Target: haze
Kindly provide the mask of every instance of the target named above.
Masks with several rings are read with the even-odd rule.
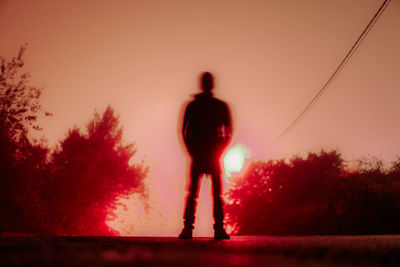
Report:
[[[16,54],[21,44],[29,42],[25,56],[26,68],[32,75],[32,84],[46,87],[41,98],[44,108],[54,113],[54,117],[40,119],[50,146],[57,143],[73,125],[84,126],[96,109],[101,112],[110,104],[119,115],[126,141],[135,142],[138,150],[136,160],[143,160],[151,169],[149,176],[150,193],[158,210],[176,217],[165,223],[169,233],[180,227],[186,176],[185,154],[180,145],[178,130],[182,106],[198,89],[198,76],[203,71],[211,71],[216,77],[215,94],[229,103],[233,111],[235,131],[234,143],[241,143],[247,147],[253,158],[266,159],[336,148],[349,160],[370,154],[391,162],[400,152],[399,98],[400,40],[400,1],[393,0],[362,44],[326,93],[301,122],[277,143],[273,141],[292,121],[327,80],[382,3],[376,0],[330,1],[311,0],[303,1],[61,1],[13,1],[1,0],[0,5],[0,23],[2,29],[0,47],[0,54],[9,57]]]

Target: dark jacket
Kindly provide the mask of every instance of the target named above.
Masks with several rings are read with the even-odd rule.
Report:
[[[185,143],[191,156],[195,158],[210,157],[219,157],[230,140],[232,131],[231,118],[228,105],[224,102],[216,98],[209,92],[205,92],[195,95],[195,99],[188,104],[185,111],[182,132]]]

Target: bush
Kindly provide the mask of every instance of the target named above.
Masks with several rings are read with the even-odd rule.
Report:
[[[400,178],[396,163],[393,164],[392,171],[384,172],[379,161],[364,161],[354,170],[350,171],[340,154],[335,151],[328,152],[322,151],[318,154],[310,152],[306,158],[294,157],[289,160],[274,160],[253,162],[242,177],[237,177],[232,188],[226,195],[227,201],[226,209],[227,215],[227,223],[233,227],[235,233],[239,235],[268,234],[371,234],[400,233],[398,227],[400,220]]]
[[[112,108],[108,107],[101,117],[97,112],[87,126],[87,134],[82,134],[78,128],[71,129],[66,138],[62,141],[58,150],[52,155],[52,159],[49,164],[50,174],[43,196],[44,206],[48,207],[47,214],[47,229],[51,234],[64,235],[105,235],[113,233],[105,223],[110,210],[114,205],[118,196],[135,192],[139,193],[142,197],[146,197],[146,192],[143,181],[146,175],[146,169],[141,165],[130,164],[131,159],[135,152],[133,144],[124,145],[122,141],[122,130]]]

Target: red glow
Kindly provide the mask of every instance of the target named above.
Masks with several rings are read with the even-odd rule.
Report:
[[[250,158],[250,154],[249,150],[243,145],[241,144],[237,144],[233,146],[226,152],[226,153],[223,160],[226,178],[232,177],[233,173],[240,173],[244,166],[246,159]]]
[[[106,220],[106,224],[114,231],[119,235],[123,236],[127,236],[132,235],[135,231],[137,227],[145,226],[145,222],[143,222],[146,212],[137,194],[133,194],[131,195],[125,195],[118,198],[116,208],[110,211],[108,219]]]
[[[107,226],[118,235],[125,236],[176,236],[180,230],[182,217],[180,213],[171,213],[170,210],[182,210],[176,207],[163,207],[161,206],[144,208],[144,205],[137,194],[133,194],[126,196],[122,196],[118,198],[116,207],[110,211],[109,216],[106,222]],[[212,227],[213,223],[211,193],[211,182],[208,177],[204,177],[201,182],[199,194],[199,199],[197,209],[194,236],[212,236],[213,232]],[[183,204],[176,202],[176,205]]]
[[[182,225],[183,203],[185,191],[185,187],[183,183],[184,179],[173,179],[169,181],[157,179],[157,175],[151,174],[148,178],[148,185],[150,196],[149,202],[151,206],[146,209],[137,194],[125,195],[119,197],[115,208],[111,210],[106,223],[117,235],[126,236],[176,236],[181,229]],[[196,217],[194,236],[212,236],[213,232],[212,228],[213,222],[212,210],[211,181],[208,176],[204,176],[201,181]],[[249,149],[240,142],[231,146],[225,154],[224,158],[225,180],[224,192],[229,188],[228,175],[238,174],[242,171],[244,166],[250,155]],[[228,233],[231,229],[227,226]],[[181,189],[182,191],[177,191],[174,189]],[[158,183],[163,182],[163,184]]]

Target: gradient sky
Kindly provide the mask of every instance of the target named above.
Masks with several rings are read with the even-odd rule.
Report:
[[[0,55],[10,57],[17,54],[19,46],[25,42],[29,43],[25,58],[25,69],[32,74],[32,84],[45,87],[42,97],[43,108],[54,113],[54,117],[42,119],[43,133],[52,145],[65,136],[68,129],[75,125],[83,127],[96,109],[102,112],[109,103],[120,116],[126,142],[135,141],[138,149],[137,160],[143,159],[151,168],[149,180],[153,196],[168,194],[169,198],[155,197],[163,213],[182,214],[185,177],[185,155],[180,147],[178,129],[182,104],[198,91],[198,77],[201,71],[211,71],[216,77],[215,95],[229,102],[232,108],[235,130],[235,141],[248,147],[254,158],[278,157],[336,148],[349,160],[368,154],[375,155],[390,163],[400,152],[400,104],[400,49],[400,0],[392,0],[385,12],[341,73],[321,99],[298,125],[278,142],[273,141],[293,120],[327,80],[382,3],[378,0],[340,0],[210,1],[24,1],[0,0],[0,20],[1,30]],[[182,219],[180,217],[168,223],[174,225]]]

